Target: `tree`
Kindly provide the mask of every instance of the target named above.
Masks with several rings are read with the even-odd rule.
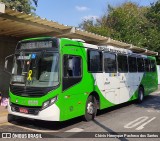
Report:
[[[141,47],[149,49],[154,51],[158,51],[160,52],[160,6],[160,0],[159,0],[155,3],[152,3],[151,6],[147,7],[137,6],[139,5],[134,3],[128,2],[123,4],[118,7],[113,7],[109,5],[108,6],[108,11],[103,14],[103,16],[97,19],[93,22],[93,19],[88,20],[81,23],[79,26],[85,30],[105,36],[108,36],[114,39],[121,41]]]
[[[146,16],[151,23],[157,26],[158,30],[160,30],[160,0],[159,0],[155,3],[152,3],[150,8],[146,14]]]
[[[148,42],[149,49],[151,49],[158,52],[159,53],[159,57],[160,55],[160,39],[159,41],[160,37],[160,0],[159,0],[155,3],[152,3],[151,6],[146,14],[146,16],[148,20],[150,23],[150,27],[149,29],[147,38]],[[160,63],[160,57],[159,58],[157,56],[158,62],[159,65]]]
[[[118,32],[120,36],[117,37],[116,35],[114,36],[113,34],[113,38],[124,41],[124,42],[136,45],[142,47],[144,43],[145,45],[146,40],[144,36],[145,35],[145,31],[144,29],[147,24],[148,26],[148,22],[144,14],[146,10],[146,8],[141,7],[141,9],[138,5],[131,3],[125,3],[120,7],[113,9],[108,16],[107,23],[112,28]]]
[[[38,5],[38,0],[33,0],[34,3],[37,7]]]
[[[22,12],[22,11],[28,14],[31,13],[35,13],[33,12],[37,9],[33,6],[32,5],[32,1],[35,5],[36,6],[37,6],[38,0],[31,0],[33,1],[27,0],[0,0],[0,2],[2,2],[6,4],[6,6],[12,9],[14,8],[19,11]]]
[[[146,16],[149,22],[150,22],[150,26],[148,34],[148,38],[147,36],[149,43],[149,48],[152,48],[154,50],[159,51],[160,54],[160,39],[159,41],[160,37],[160,0],[159,0],[155,3],[151,4],[151,6],[146,14]]]
[[[148,24],[147,18],[144,15],[144,14],[147,10],[147,8],[143,7],[138,7],[138,5],[133,3],[127,2],[129,3],[125,3],[119,7],[114,8],[109,5],[108,8],[109,9],[101,18],[97,19],[97,22],[93,25],[87,23],[92,23],[92,21],[83,22],[80,26],[86,30],[90,29],[91,32],[95,32],[95,27],[96,29],[96,33],[98,33],[104,36],[109,36],[112,38],[132,44],[139,46],[143,46],[144,43],[145,45],[146,39],[147,38],[144,38],[145,31],[144,29]],[[104,30],[109,30],[107,31]]]
[[[94,19],[87,19],[89,20],[84,20],[83,23],[80,24],[79,27],[86,30],[87,31],[91,32],[104,36],[111,36],[112,32],[113,33],[115,32],[111,30],[113,29],[111,29],[106,26],[102,26],[99,20],[98,19],[94,20],[96,19],[92,20]]]

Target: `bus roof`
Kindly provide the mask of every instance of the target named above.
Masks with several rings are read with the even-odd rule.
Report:
[[[62,38],[60,39],[66,39],[75,41],[79,42],[83,42],[81,43],[85,44],[85,47],[92,48],[103,47],[107,47],[105,48],[112,47],[110,48],[115,47],[120,49],[120,50],[122,49],[127,52],[130,53],[134,53],[143,55],[152,56],[157,56],[158,54],[158,52],[151,51],[147,49],[138,47],[131,44],[129,44],[115,40],[114,40],[110,38],[109,38],[104,42],[105,41],[98,43],[100,44],[94,44],[96,45],[89,43],[85,42],[84,40],[78,39]],[[47,39],[56,38],[54,37],[38,37],[36,38],[30,38],[22,40],[20,41],[27,41],[40,40]]]
[[[87,48],[96,49],[106,51],[117,53],[128,54],[138,56],[144,57],[151,56],[155,56],[159,54],[156,52],[150,51],[146,49],[140,48],[132,45],[128,47],[126,46],[121,46],[117,43],[108,43],[104,45],[103,44],[99,45],[95,45],[93,44],[87,43],[84,41],[80,39],[72,39],[66,38],[62,38],[60,39],[71,40],[75,42],[79,42],[83,43],[84,47]]]

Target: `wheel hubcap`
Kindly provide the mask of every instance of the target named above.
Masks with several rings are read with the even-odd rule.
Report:
[[[89,102],[87,106],[87,113],[92,115],[94,112],[94,104],[91,102]]]

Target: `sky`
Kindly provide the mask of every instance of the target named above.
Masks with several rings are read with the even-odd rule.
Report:
[[[107,5],[109,4],[112,6],[118,6],[125,2],[132,1],[130,2],[134,2],[141,6],[149,6],[151,2],[152,3],[156,1],[157,0],[39,0],[38,2],[38,6],[36,12],[36,14],[42,18],[45,18],[49,20],[52,20],[61,24],[78,27],[79,24],[84,20],[90,18],[95,18],[100,17],[104,14],[103,13],[107,11]]]

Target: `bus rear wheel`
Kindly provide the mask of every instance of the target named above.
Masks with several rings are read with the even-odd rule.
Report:
[[[96,116],[97,112],[97,101],[95,97],[91,95],[90,95],[87,100],[85,111],[84,119],[87,121],[93,120]]]
[[[144,91],[142,87],[140,87],[138,91],[138,103],[142,103],[142,102],[144,99]]]

